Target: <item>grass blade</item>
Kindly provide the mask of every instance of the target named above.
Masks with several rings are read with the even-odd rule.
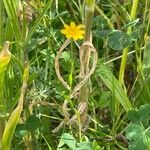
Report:
[[[109,69],[104,65],[100,64],[99,66],[99,70],[97,71],[100,77],[105,84],[109,89],[112,92],[114,92],[114,94],[118,101],[127,112],[131,109],[132,109],[132,106],[127,96],[122,87],[115,77]]]
[[[3,0],[4,6],[6,10],[8,17],[10,18],[11,24],[13,28],[15,35],[17,41],[20,41],[21,37],[20,26],[17,13],[16,8],[15,2],[16,2],[18,1],[10,0]]]
[[[10,60],[11,56],[10,52],[9,51],[9,47],[10,43],[8,42],[7,41],[3,49],[0,54],[0,150],[1,148],[1,141],[4,128],[4,120],[1,114],[3,112],[4,106],[4,93],[3,89],[4,83],[4,78],[5,72]]]
[[[37,26],[38,26],[44,15],[51,6],[53,0],[49,0],[46,7],[39,17],[37,19],[34,25],[29,32],[29,33],[26,40],[26,45],[28,43],[34,32]]]
[[[18,106],[16,108],[11,114],[5,127],[2,139],[2,149],[6,150],[10,150],[11,140],[17,124],[19,120],[23,107],[23,101],[25,93],[27,86],[27,82],[29,71],[29,67],[27,66],[24,70],[23,80],[23,84],[21,88],[21,91],[19,99]]]
[[[9,51],[9,47],[10,43],[8,42],[6,42],[6,43],[3,50],[1,51],[0,56],[0,109],[2,105],[2,108],[4,104],[3,97],[3,88],[4,76],[6,69],[11,57],[11,53]]]
[[[150,67],[150,58],[149,60],[150,52],[150,38],[148,38],[146,42],[146,46],[144,50],[143,64],[143,69],[149,69]]]

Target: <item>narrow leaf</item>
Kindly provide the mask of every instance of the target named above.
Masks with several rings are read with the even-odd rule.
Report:
[[[23,108],[23,102],[24,96],[27,86],[27,81],[28,77],[29,69],[27,66],[24,70],[23,80],[23,84],[21,88],[21,91],[19,99],[18,106],[16,108],[11,114],[9,118],[5,127],[2,139],[2,149],[5,150],[10,150],[11,140],[17,124],[20,118],[21,113]]]
[[[114,92],[114,94],[119,102],[127,112],[132,109],[132,106],[126,94],[122,88],[122,87],[115,77],[109,69],[104,65],[100,64],[99,66],[99,70],[97,71],[100,77],[108,88],[109,88],[111,92]]]
[[[149,69],[150,67],[150,58],[149,60],[150,52],[150,37],[146,42],[146,46],[144,50],[143,64],[143,69]]]
[[[8,64],[11,58],[11,53],[9,51],[9,47],[10,43],[8,42],[6,42],[6,43],[3,50],[1,51],[0,56],[0,109],[2,107],[4,103],[3,100],[3,86],[4,82],[3,84],[4,80],[4,75]]]

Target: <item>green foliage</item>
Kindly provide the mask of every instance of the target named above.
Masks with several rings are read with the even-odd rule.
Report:
[[[132,106],[126,94],[122,88],[120,84],[115,77],[111,72],[105,65],[99,64],[98,68],[99,66],[99,68],[97,72],[98,74],[105,84],[115,96],[119,102],[127,112],[131,109],[132,109]]]
[[[19,7],[19,0],[1,0],[0,3],[0,104],[0,149],[8,149],[20,150],[24,149],[75,150],[139,150],[145,150],[150,149],[150,133],[149,129],[150,123],[150,107],[149,103],[150,95],[150,57],[150,42],[149,38],[150,28],[149,10],[150,6],[150,1],[146,0],[140,1],[136,0],[132,2],[123,0],[88,0],[84,1],[80,0],[30,0],[29,3],[21,0],[22,6],[22,11]],[[55,59],[58,51],[65,41],[65,37],[60,32],[64,25],[73,21],[77,24],[85,23],[85,13],[85,5],[89,3],[88,11],[95,8],[93,19],[86,20],[86,23],[92,25],[92,42],[98,53],[98,62],[96,71],[89,80],[88,89],[89,87],[88,97],[88,116],[83,131],[80,127],[80,120],[76,119],[71,126],[67,123],[56,133],[51,133],[64,119],[63,100],[69,100],[65,110],[70,114],[70,118],[77,114],[78,107],[79,91],[77,91],[72,99],[69,98],[72,91],[67,91],[61,84],[56,75],[54,67]],[[79,83],[80,79],[81,58],[79,48],[85,40],[75,41],[72,46],[68,45],[63,52],[60,58],[60,69],[62,77],[71,85],[72,89]],[[9,52],[3,51],[4,44],[8,40],[10,43]],[[89,70],[94,62],[91,56],[85,63],[89,63]],[[120,60],[122,56],[123,61],[124,71],[120,69],[121,64]],[[27,89],[23,92],[24,86],[24,79],[28,85]],[[31,66],[24,72],[27,64]],[[123,56],[123,49],[127,50]],[[122,73],[121,77],[117,76]]]
[[[108,46],[113,49],[116,50],[122,50],[130,45],[131,41],[130,36],[125,33],[122,31],[115,31],[109,35],[108,42]]]
[[[146,76],[147,75],[146,71],[150,71],[149,70],[150,66],[150,61],[149,57],[150,53],[149,48],[150,50],[150,39],[147,39],[146,44],[146,48],[145,46],[144,53],[143,64],[143,68],[145,72]],[[149,73],[150,72],[148,72],[148,73]]]
[[[21,39],[21,34],[19,24],[19,19],[18,19],[16,6],[18,5],[16,5],[18,2],[18,0],[8,0],[10,1],[6,0],[3,0],[4,6],[8,15],[8,24],[9,22],[10,21],[13,32],[14,30],[15,36],[17,41],[20,41]]]
[[[143,105],[137,110],[133,110],[128,112],[128,118],[129,118],[131,122],[132,123],[128,125],[126,129],[126,137],[130,140],[129,147],[130,150],[135,150],[140,148],[141,150],[145,150],[150,149],[150,133],[149,128],[150,112],[150,105],[148,104],[144,105]]]
[[[67,150],[69,148],[71,150],[92,150],[92,149],[97,150],[101,150],[103,149],[99,147],[95,141],[93,143],[89,141],[85,141],[79,142],[71,135],[69,133],[65,133],[63,134],[62,134],[57,150]]]
[[[2,110],[4,111],[5,110],[1,108],[4,108],[5,107],[4,104],[5,106],[4,97],[4,79],[5,73],[11,58],[11,53],[9,51],[9,47],[10,43],[7,42],[0,54],[0,113],[2,113]]]
[[[29,71],[29,67],[28,66],[24,69],[23,80],[23,84],[21,88],[20,96],[18,101],[18,105],[17,106],[11,114],[6,124],[3,135],[2,140],[2,149],[4,150],[8,150],[10,149],[12,137],[14,133],[16,126],[20,118],[21,113],[23,108],[23,101],[25,92],[27,87],[27,83]]]

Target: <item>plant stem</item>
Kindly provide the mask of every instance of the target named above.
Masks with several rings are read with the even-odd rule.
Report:
[[[120,69],[119,74],[119,81],[123,86],[124,84],[124,76],[125,68],[127,60],[128,48],[125,48],[123,51],[123,57],[122,57]],[[130,16],[131,19],[134,20],[136,16],[137,12],[137,9],[139,0],[134,0],[132,6]],[[130,34],[131,32],[131,27],[129,27],[127,33]]]
[[[90,41],[91,35],[92,21],[94,12],[95,0],[87,0],[87,3],[85,7],[85,29],[86,27],[85,32],[85,41],[89,41],[90,43],[91,39]]]
[[[3,37],[2,39],[3,35],[2,31],[3,25],[3,1],[1,0],[0,3],[0,21],[1,19],[0,24],[0,46],[2,43],[2,41]]]
[[[92,20],[94,12],[95,0],[86,0],[85,13],[85,41],[91,42],[91,36]],[[80,70],[80,81],[82,81],[86,75],[87,74],[89,73],[89,66],[90,52],[90,48],[86,47],[88,48],[83,49],[82,52],[79,52],[84,56],[79,59],[81,59],[80,61],[84,64],[80,64],[83,66]],[[86,82],[81,88],[79,94],[79,103],[83,102],[86,103],[86,107],[87,106],[87,102],[89,97],[89,82]],[[81,123],[81,127],[82,126],[86,123],[87,119],[87,109],[86,109],[83,114],[82,114],[80,119]]]
[[[71,67],[69,77],[69,84],[71,89],[70,90],[71,93],[72,91],[73,77],[74,67],[74,57],[75,59],[73,48],[73,41],[71,41]]]

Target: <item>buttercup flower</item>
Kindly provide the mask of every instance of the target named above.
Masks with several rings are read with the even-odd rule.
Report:
[[[66,24],[64,24],[64,29],[60,30],[62,31],[60,32],[66,36],[66,38],[71,38],[76,41],[76,40],[81,39],[85,38],[84,37],[85,31],[83,30],[84,26],[83,24],[77,25],[73,22],[72,23],[71,21],[70,26]]]

